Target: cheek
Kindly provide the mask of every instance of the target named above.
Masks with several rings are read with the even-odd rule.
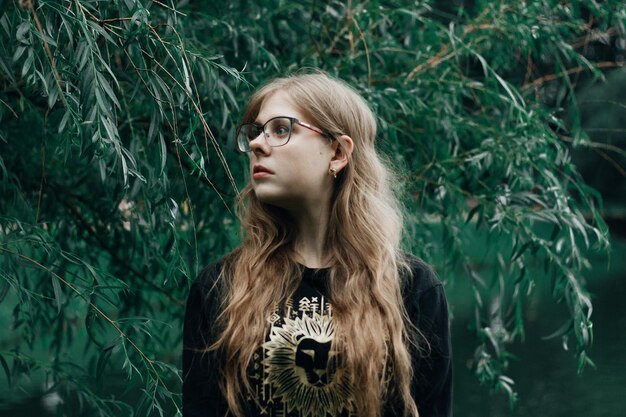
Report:
[[[302,154],[298,160],[300,161],[301,165],[307,169],[313,169],[317,171],[323,171],[329,169],[332,156],[327,148],[319,147],[315,147],[309,151]]]
[[[300,182],[308,184],[316,184],[323,180],[326,175],[329,168],[328,163],[320,158],[314,158],[311,157],[300,160],[300,163],[294,163],[290,164],[289,172],[296,178],[300,180]]]

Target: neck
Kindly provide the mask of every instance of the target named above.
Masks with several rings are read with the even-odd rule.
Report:
[[[296,260],[306,266],[312,268],[319,268],[328,266],[328,254],[325,246],[328,223],[329,212],[330,212],[329,204],[316,204],[315,206],[301,208],[297,211],[297,215],[293,215],[297,225],[298,235],[295,242],[294,249]]]

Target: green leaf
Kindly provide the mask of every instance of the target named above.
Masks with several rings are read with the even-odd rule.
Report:
[[[29,45],[31,44],[30,37],[30,30],[31,26],[29,22],[30,21],[24,21],[18,25],[16,32],[16,41],[22,44]]]
[[[22,77],[26,77],[34,63],[34,60],[35,56],[32,51],[32,49],[29,49],[29,51],[22,67],[21,75]]]
[[[5,277],[0,284],[0,305],[6,296],[10,288],[10,285],[7,278]]]
[[[48,108],[52,109],[54,106],[57,100],[59,91],[55,84],[52,84],[50,88],[47,103],[48,101]]]
[[[8,365],[1,353],[0,356],[0,366],[1,364],[4,370],[7,379],[7,383],[10,388],[13,384],[12,381],[11,373]]]
[[[63,293],[58,280],[56,277],[52,277],[51,280],[52,285],[56,304],[57,306],[57,314],[60,314],[62,307],[62,306],[64,302]]]
[[[116,343],[113,343],[101,349],[100,354],[97,361],[95,377],[96,380],[101,387],[103,380],[105,367],[111,356],[113,348],[116,346]]]
[[[116,96],[111,87],[111,86],[102,73],[98,72],[96,74],[99,83],[102,88],[103,88],[105,92],[118,109],[122,109],[121,108],[120,104]]]
[[[544,340],[549,340],[554,338],[563,336],[571,332],[574,326],[574,321],[572,320],[567,320],[564,324],[557,329],[557,330],[550,334],[541,338]]]
[[[91,28],[106,39],[108,43],[115,44],[115,40],[99,25],[95,22],[91,20],[88,20],[87,23]]]
[[[71,114],[69,110],[65,112],[61,120],[57,129],[58,134],[59,133],[63,133],[65,129],[66,125],[69,120],[71,116]]]
[[[23,54],[28,48],[24,46],[18,46],[15,50],[15,51],[12,59],[14,64],[15,63],[20,59]]]
[[[165,171],[167,160],[167,150],[166,146],[165,141],[162,134],[160,132],[158,135],[159,140],[160,160],[160,167],[158,175],[159,177],[162,176]]]
[[[94,90],[96,101],[98,105],[98,109],[105,117],[103,118],[103,123],[106,129],[106,124],[104,120],[107,120],[112,117],[111,111],[110,110],[110,106],[105,102],[100,89],[96,87]],[[111,140],[116,136],[112,135],[108,135]]]

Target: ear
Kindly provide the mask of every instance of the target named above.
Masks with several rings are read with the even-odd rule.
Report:
[[[331,143],[334,150],[334,154],[331,159],[329,168],[334,169],[338,174],[349,163],[354,146],[352,138],[346,135],[342,135]]]

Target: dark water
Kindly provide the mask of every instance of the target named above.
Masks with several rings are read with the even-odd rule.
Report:
[[[526,329],[526,340],[511,347],[517,359],[512,360],[508,373],[515,381],[515,388],[520,396],[517,406],[512,409],[503,394],[490,395],[487,389],[479,385],[468,368],[468,362],[472,357],[476,341],[467,329],[469,317],[456,316],[452,328],[455,357],[455,416],[460,417],[528,417],[532,416],[553,417],[620,417],[626,415],[626,261],[626,241],[622,240],[614,243],[612,266],[607,272],[606,260],[595,260],[593,270],[585,273],[593,302],[594,343],[590,355],[597,368],[586,367],[582,374],[577,373],[577,362],[572,351],[564,351],[560,338],[545,341],[540,339],[554,332],[562,323],[566,306],[552,301],[546,291],[538,290],[525,306]],[[455,286],[448,292],[453,306],[454,300],[464,296],[463,290]]]

